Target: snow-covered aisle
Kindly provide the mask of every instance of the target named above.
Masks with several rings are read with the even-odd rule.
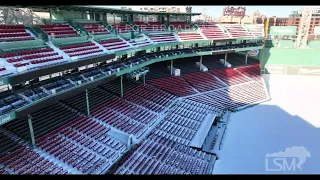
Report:
[[[265,76],[266,82],[270,84],[269,90],[272,100],[253,107],[230,115],[229,122],[223,142],[222,150],[219,154],[219,159],[216,163],[214,169],[214,174],[242,174],[247,173],[251,174],[280,173],[295,173],[320,174],[320,110],[319,106],[320,98],[320,77],[309,77],[281,76],[275,75],[271,76]],[[298,150],[296,154],[297,158],[285,158],[286,163],[280,159],[277,160],[278,166],[273,162],[274,158],[268,158],[268,162],[266,165],[266,154],[276,153],[281,151],[285,152],[286,148],[290,148],[294,146],[298,146],[303,147],[310,152],[310,157],[306,157],[305,162],[303,162],[303,153]],[[301,159],[301,170],[296,166],[294,167],[290,165],[294,159],[298,165]],[[269,171],[265,168],[273,169],[277,169],[280,171]]]

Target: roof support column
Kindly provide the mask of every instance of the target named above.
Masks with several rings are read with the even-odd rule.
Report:
[[[36,144],[35,141],[35,140],[33,128],[32,121],[32,117],[30,113],[28,116],[28,121],[30,136],[33,148]]]
[[[120,97],[123,98],[123,76],[120,76]]]
[[[86,104],[85,109],[86,107],[85,111],[87,117],[88,116],[90,115],[90,111],[89,100],[88,90],[85,90],[85,98]]]
[[[246,54],[245,61],[246,66],[247,65],[248,55],[248,51]]]
[[[224,64],[226,67],[227,58],[228,54],[227,53],[225,55]]]
[[[146,84],[146,80],[145,82],[146,77],[146,73],[143,73],[142,80],[143,78],[143,84],[145,87]]]
[[[52,24],[52,10],[50,8],[49,12],[50,18],[50,24]]]
[[[203,59],[203,56],[200,56],[200,65],[199,66],[201,72],[202,61]]]
[[[173,73],[173,60],[171,60],[170,69],[170,75],[174,74]]]
[[[113,13],[113,24],[115,24],[115,13]]]

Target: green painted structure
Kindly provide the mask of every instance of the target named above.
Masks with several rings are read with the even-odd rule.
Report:
[[[316,68],[320,70],[320,41],[309,41],[308,44],[309,48],[306,49],[294,48],[294,42],[290,40],[280,40],[277,42],[273,41],[269,41],[265,43],[265,47],[260,51],[259,56],[260,63],[261,65],[262,73],[281,74],[288,74],[287,70],[293,68],[291,67],[296,67],[296,73],[290,73],[293,75],[301,75],[306,70],[299,70],[300,68],[313,69],[313,72]],[[271,69],[273,70],[268,70],[268,68]]]

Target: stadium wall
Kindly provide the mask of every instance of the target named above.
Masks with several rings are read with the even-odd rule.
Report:
[[[320,75],[320,62],[318,58],[320,55],[320,49],[307,49],[285,48],[265,48],[260,52],[259,58],[261,65],[262,73],[271,74],[277,74],[298,75]]]

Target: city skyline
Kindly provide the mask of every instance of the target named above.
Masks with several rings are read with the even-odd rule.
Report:
[[[276,16],[281,17],[285,17],[289,16],[290,12],[293,11],[297,11],[306,6],[243,6],[247,8],[246,15],[247,15],[251,16],[257,9],[261,14],[268,16],[266,17]],[[214,18],[220,17],[222,15],[222,11],[224,7],[228,7],[226,6],[192,6],[192,12],[197,13],[202,13],[203,9],[206,9],[206,15],[212,16]],[[98,6],[101,7],[106,7],[119,9],[122,7],[127,6],[129,5],[124,5],[120,6]],[[176,6],[174,5],[169,5],[172,6]],[[239,6],[235,6],[233,7],[237,7]]]

